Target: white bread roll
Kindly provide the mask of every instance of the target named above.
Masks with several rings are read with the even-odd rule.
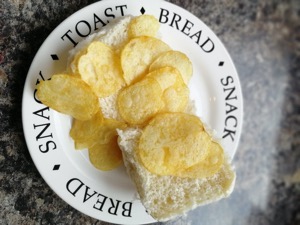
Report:
[[[141,129],[132,128],[124,131],[118,130],[119,137],[118,142],[123,154],[123,160],[128,174],[135,184],[141,201],[150,215],[155,219],[159,221],[165,221],[171,219],[199,206],[213,202],[229,196],[233,189],[235,181],[235,173],[231,165],[225,162],[221,169],[218,173],[211,177],[200,179],[183,178],[172,176],[161,176],[150,173],[144,166],[140,164],[135,153],[141,133]]]

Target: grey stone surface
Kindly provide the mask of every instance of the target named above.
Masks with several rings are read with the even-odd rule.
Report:
[[[170,0],[174,3],[186,9],[204,21],[217,35],[227,48],[237,68],[241,82],[244,100],[244,122],[241,140],[234,162],[237,172],[236,188],[230,198],[192,211],[185,217],[165,223],[169,225],[194,224],[255,225],[278,224],[300,224],[300,57],[300,4],[298,0],[240,1],[227,0],[217,1],[195,0]],[[84,215],[65,203],[50,189],[39,174],[31,159],[24,139],[21,118],[21,108],[22,92],[26,76],[32,60],[39,47],[52,30],[68,16],[94,1],[85,0],[57,1],[3,0],[0,7],[0,140],[0,224],[107,224]]]

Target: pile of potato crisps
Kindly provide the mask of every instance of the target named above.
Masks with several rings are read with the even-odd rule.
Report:
[[[178,112],[176,113],[165,113],[156,115],[144,129],[139,142],[139,147],[138,151],[140,159],[146,168],[153,173],[160,175],[173,175],[181,177],[200,178],[206,177],[212,175],[218,171],[223,164],[224,159],[223,150],[219,144],[212,141],[210,135],[206,132],[200,119],[193,115]]]
[[[220,145],[213,141],[209,134],[205,130],[201,121],[198,117],[185,113],[189,100],[189,91],[188,84],[192,74],[192,64],[186,55],[181,52],[173,50],[165,43],[156,37],[159,27],[159,21],[150,15],[143,15],[132,19],[128,27],[128,39],[121,49],[116,49],[99,41],[93,41],[84,49],[78,52],[74,57],[72,63],[73,68],[66,73],[53,75],[51,80],[41,82],[38,86],[37,97],[46,105],[62,113],[70,115],[74,118],[70,134],[75,144],[75,149],[88,149],[90,160],[95,167],[105,171],[114,169],[122,163],[122,155],[117,142],[117,129],[125,129],[129,127],[137,127],[143,129],[137,151],[138,158],[150,172],[161,175],[173,175],[183,177],[205,177],[213,174],[219,170],[223,162],[223,150]],[[104,117],[98,100],[109,96],[117,94],[116,108],[122,119],[118,120]]]

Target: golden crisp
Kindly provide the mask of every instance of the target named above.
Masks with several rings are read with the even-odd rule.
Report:
[[[187,86],[193,74],[193,67],[191,62],[187,56],[183,53],[179,51],[170,50],[159,55],[151,64],[148,71],[152,71],[162,67],[169,66],[176,68],[181,74],[182,78]]]
[[[143,79],[143,80],[130,86],[129,86],[121,91],[117,99],[117,107],[120,114],[123,119],[128,123],[132,125],[138,125],[142,124],[146,122],[150,119],[163,108],[164,104],[161,98],[162,94],[162,91],[159,84],[155,80],[151,79]]]
[[[176,176],[183,177],[195,178],[195,179],[208,177],[213,175],[217,173],[221,168],[224,162],[224,151],[220,145],[221,144],[219,144],[215,142],[211,142],[209,146],[209,152],[206,158],[195,165],[183,171],[181,171],[175,174]]]
[[[88,150],[90,162],[94,165],[93,166],[100,170],[105,171],[113,170],[114,169],[121,165],[122,161],[122,154],[117,143],[117,137],[115,137],[112,141],[106,144],[97,143],[91,147]]]
[[[167,112],[184,112],[187,107],[189,99],[189,90],[187,86],[183,83],[176,83],[176,84],[170,87],[164,91],[163,98],[165,105],[164,111]]]
[[[198,117],[189,114],[181,113],[165,113],[156,115],[143,130],[138,146],[137,153],[143,165],[152,173],[160,175],[173,175],[190,167],[193,166],[202,160],[207,157],[209,144],[211,140],[210,136],[205,131],[202,123]]]
[[[105,118],[98,131],[97,137],[101,140],[102,140],[102,143],[107,143],[117,136],[117,129],[125,129],[127,126],[124,122],[113,119],[109,119]]]
[[[90,119],[85,121],[74,119],[72,125],[70,132],[70,136],[71,136],[75,143],[75,148],[78,149],[82,149],[87,148],[93,145],[94,144],[95,136],[98,132],[99,128],[103,122],[104,119],[100,111],[97,114]]]
[[[145,75],[147,71],[149,66],[156,57],[162,53],[171,49],[167,44],[160,40],[153,37],[142,36],[135,38],[131,39],[125,46],[121,53],[121,64],[122,66],[124,79],[127,85],[129,85],[141,79]]]
[[[84,81],[77,77],[72,76],[65,74],[57,74],[52,76],[51,80],[43,81],[40,82],[37,87],[37,96],[42,103],[57,111],[62,113],[67,114],[79,120],[87,120],[93,117],[99,110],[99,103],[97,97],[92,90]]]
[[[180,74],[175,68],[171,67],[164,67],[153,71],[147,74],[146,76],[154,79],[158,82],[162,90],[164,91],[175,84],[179,78],[180,79],[181,79],[181,75]]]
[[[85,47],[84,49],[82,49],[75,54],[71,62],[70,61],[70,65],[67,68],[67,72],[70,74],[78,76],[80,76],[80,74],[78,68],[78,63],[81,56],[86,54],[87,50]]]
[[[172,67],[163,67],[155,70],[146,75],[148,76],[146,77],[150,77],[156,80],[160,85],[163,91],[163,95],[162,98],[165,104],[164,109],[161,111],[168,112],[182,112],[186,109],[189,99],[189,89],[184,82],[178,70]]]
[[[98,41],[94,41],[89,45],[87,49],[87,53],[81,56],[78,62],[78,70],[83,80],[90,85],[98,97],[103,97],[108,96],[114,93],[120,89],[125,84],[123,79],[122,72],[118,55],[108,46],[103,43]]]
[[[140,16],[139,16],[132,19],[128,27],[128,36],[131,38],[141,36],[151,36],[155,37],[156,36],[160,26],[159,22],[154,16],[145,14]]]
[[[116,137],[117,133],[116,129],[123,129],[126,127],[125,123],[112,119],[103,118],[102,114],[99,112],[91,119],[86,121],[74,120],[70,131],[70,135],[73,139],[75,143],[75,148],[78,149],[88,148],[92,147],[95,143],[102,144],[106,144],[112,141],[112,139]]]

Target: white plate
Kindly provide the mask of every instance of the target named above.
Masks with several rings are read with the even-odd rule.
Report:
[[[100,28],[114,17],[118,17],[129,14],[134,15],[139,15],[143,12],[153,15],[161,21],[161,38],[174,49],[186,53],[194,64],[194,74],[190,83],[191,98],[195,100],[198,115],[212,128],[224,147],[228,155],[232,158],[237,148],[241,132],[243,107],[241,89],[237,73],[230,57],[223,45],[214,33],[200,20],[185,10],[170,3],[158,0],[141,0],[137,1],[127,0],[108,0],[95,3],[84,8],[75,13],[64,21],[50,34],[41,47],[35,57],[28,73],[24,89],[22,111],[24,132],[29,151],[37,168],[49,186],[65,201],[73,207],[82,212],[97,219],[114,223],[127,224],[142,224],[154,222],[136,197],[136,190],[126,174],[124,167],[110,172],[102,172],[95,169],[89,162],[86,151],[75,151],[69,133],[71,121],[69,117],[56,112],[39,103],[35,97],[35,91],[37,80],[48,79],[54,73],[63,71],[66,65],[68,51],[74,47],[74,43],[79,41],[86,35],[95,31],[95,27]]]

